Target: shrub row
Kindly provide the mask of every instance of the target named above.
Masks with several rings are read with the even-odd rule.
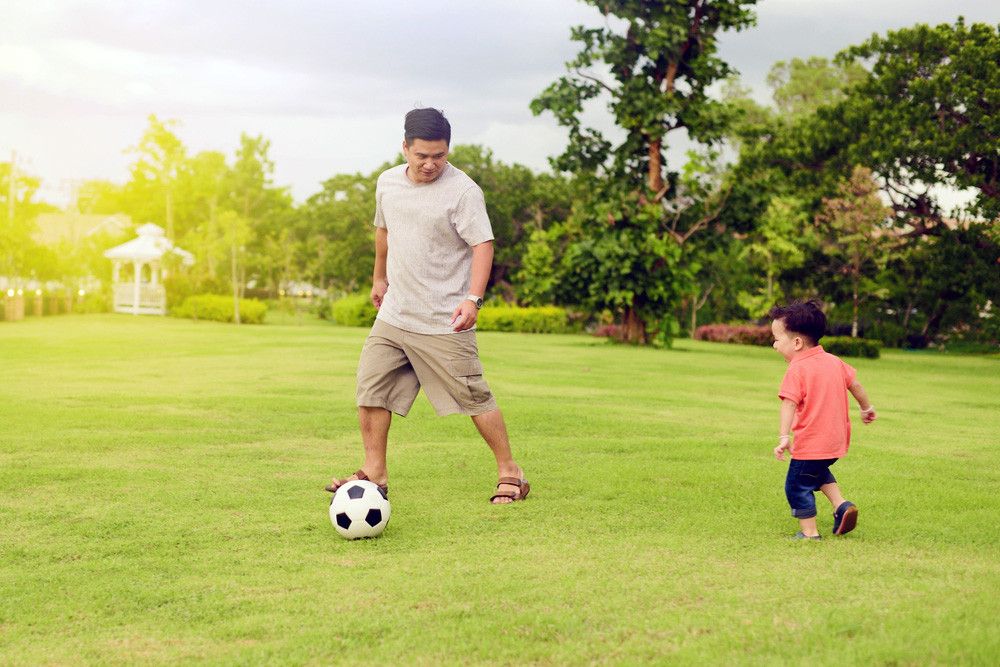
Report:
[[[823,347],[828,352],[840,356],[860,357],[871,358],[879,358],[881,343],[875,340],[858,338],[844,337],[824,337],[820,341]]]
[[[171,310],[171,315],[177,317],[224,322],[234,322],[233,297],[214,294],[199,294],[186,297],[182,303]],[[254,299],[240,299],[239,306],[241,323],[252,324],[259,324],[263,322],[267,307],[264,302]]]
[[[371,303],[369,294],[352,294],[331,302],[329,310],[329,318],[333,323],[343,326],[369,327],[374,323],[377,311]]]
[[[771,346],[773,339],[770,326],[749,325],[710,324],[698,327],[694,333],[694,339],[715,342],[733,343],[766,346]]]
[[[520,307],[503,305],[499,306],[486,306],[480,311],[477,323],[477,328],[482,331],[497,331],[531,333],[566,333],[578,330],[578,325],[573,323],[565,309],[555,306]]]
[[[579,330],[579,324],[573,322],[565,309],[554,306],[526,307],[488,305],[480,310],[476,325],[478,330],[533,333],[563,333]],[[329,307],[329,319],[337,325],[367,327],[373,324],[377,313],[367,294],[352,294],[332,302]]]

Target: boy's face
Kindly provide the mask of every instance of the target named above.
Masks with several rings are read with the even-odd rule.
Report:
[[[774,340],[773,346],[787,361],[791,360],[795,353],[804,348],[805,344],[804,339],[799,335],[787,330],[783,319],[777,319],[772,321],[771,327]]]

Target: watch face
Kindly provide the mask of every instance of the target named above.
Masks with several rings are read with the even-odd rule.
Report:
[[[475,304],[477,308],[481,308],[483,305],[483,298],[479,298],[475,300]]]

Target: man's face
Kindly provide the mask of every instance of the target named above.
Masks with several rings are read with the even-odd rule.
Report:
[[[403,152],[408,164],[407,175],[414,183],[430,183],[438,178],[446,165],[449,148],[448,144],[444,139],[431,141],[416,138],[410,146],[403,140]]]
[[[804,345],[802,338],[798,335],[788,331],[782,319],[776,319],[772,321],[771,327],[774,339],[773,348],[780,353],[785,359],[790,361],[797,351],[801,350]]]

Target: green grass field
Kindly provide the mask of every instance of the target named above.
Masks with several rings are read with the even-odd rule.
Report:
[[[378,540],[344,542],[329,524],[324,483],[361,463],[354,404],[354,371],[365,331],[321,324],[245,326],[111,315],[44,318],[0,327],[0,664],[543,664],[995,664],[1000,657],[1000,530],[1000,359],[889,351],[879,360],[852,360],[880,415],[872,426],[855,425],[851,453],[834,468],[844,490],[861,508],[858,530],[834,540],[827,503],[820,495],[822,543],[797,543],[782,489],[786,465],[773,460],[783,359],[771,349],[680,341],[672,351],[617,347],[589,337],[480,333],[482,360],[533,488],[529,501],[502,508],[486,504],[496,479],[491,455],[466,417],[437,418],[422,395],[407,419],[395,418],[389,448],[392,521]]]

